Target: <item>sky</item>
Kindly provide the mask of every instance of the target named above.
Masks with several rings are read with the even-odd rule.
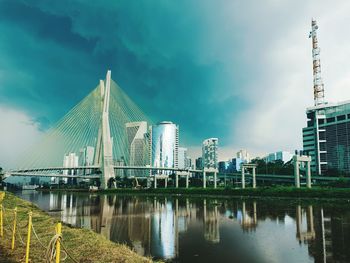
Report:
[[[350,19],[350,1],[295,0],[291,1],[225,0],[182,0],[96,1],[76,0],[58,1],[36,0],[0,0],[0,166],[11,167],[22,151],[40,139],[47,130],[97,85],[99,79],[104,78],[107,70],[111,69],[113,78],[119,85],[154,121],[171,120],[180,126],[180,145],[188,147],[192,158],[200,156],[201,143],[205,138],[219,137],[219,160],[225,160],[234,156],[239,149],[246,149],[254,156],[280,150],[292,151],[302,148],[301,128],[306,124],[305,108],[313,105],[311,41],[308,37],[311,25],[311,18],[315,18],[319,24],[318,36],[321,52],[322,73],[327,101],[338,101],[350,99],[348,84],[350,80],[350,36],[346,34]]]

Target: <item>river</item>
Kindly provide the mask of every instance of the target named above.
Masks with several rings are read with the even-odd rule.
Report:
[[[124,243],[131,247],[139,254],[171,262],[299,262],[350,262],[350,204],[342,202],[316,202],[291,200],[261,199],[256,200],[236,198],[225,199],[213,198],[187,198],[183,197],[106,195],[83,193],[48,193],[32,191],[25,191],[15,193],[20,197],[36,204],[51,215],[60,219],[66,223],[78,227],[89,228],[115,242]]]

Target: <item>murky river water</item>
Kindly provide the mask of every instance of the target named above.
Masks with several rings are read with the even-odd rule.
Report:
[[[79,193],[43,193],[32,191],[24,191],[16,194],[35,203],[42,209],[48,211],[51,215],[59,218],[64,222],[78,227],[89,228],[105,236],[113,241],[125,243],[134,249],[138,254],[176,262],[350,262],[350,204],[320,203],[313,205],[309,202],[303,202],[287,200],[256,200],[233,198],[235,199],[156,197],[85,194]]]

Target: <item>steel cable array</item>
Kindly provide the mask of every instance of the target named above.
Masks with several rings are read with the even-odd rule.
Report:
[[[101,88],[99,84],[95,89],[74,107],[46,133],[40,142],[27,149],[24,154],[19,160],[18,169],[27,169],[51,167],[58,167],[62,166],[63,156],[69,153],[75,153],[79,156],[81,149],[87,146],[91,146],[95,147],[102,119],[102,105]],[[129,164],[129,148],[126,127],[125,123],[132,122],[146,121],[149,125],[153,122],[143,112],[115,82],[111,80],[110,90],[109,113],[109,120],[111,135],[113,139],[113,160],[124,160],[125,164]],[[147,139],[143,143],[148,144]]]

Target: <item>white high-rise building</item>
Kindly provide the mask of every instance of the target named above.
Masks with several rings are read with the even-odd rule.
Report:
[[[144,166],[148,164],[149,160],[148,154],[149,152],[148,147],[147,126],[147,122],[143,121],[139,122],[134,122],[126,123],[126,130],[128,142],[129,158],[129,166]],[[144,176],[146,171],[144,170],[130,170],[128,175],[135,176]]]
[[[179,129],[177,125],[168,121],[164,121],[152,126],[150,130],[150,149],[151,165],[152,167],[173,168],[178,168],[178,161],[179,139]]]
[[[94,158],[95,148],[91,146],[86,146],[80,150],[79,159],[79,165],[82,166],[89,166],[93,165]]]
[[[251,160],[250,155],[247,151],[248,150],[242,149],[241,150],[237,152],[236,157],[241,159],[242,161],[242,162],[246,163],[250,163]]]
[[[218,169],[218,138],[210,138],[205,140],[204,139],[202,146],[202,152],[203,164],[204,168],[211,169],[209,168]]]
[[[66,154],[63,159],[63,167],[66,168],[70,167],[71,168],[78,167],[79,165],[79,157],[74,153],[68,153],[70,154]],[[68,170],[63,170],[63,175],[74,175],[75,172],[74,169],[66,169]],[[51,179],[52,183],[59,183],[58,178],[52,177]],[[67,180],[69,179],[65,178],[62,180],[66,183],[69,181]]]

